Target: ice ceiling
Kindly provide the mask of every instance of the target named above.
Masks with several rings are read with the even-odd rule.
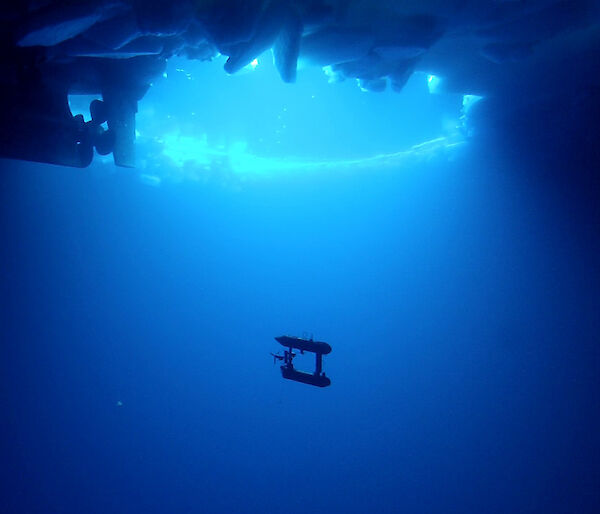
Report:
[[[224,71],[232,75],[255,65],[257,58],[270,50],[281,81],[295,82],[304,69],[315,67],[325,70],[331,82],[354,81],[365,92],[402,91],[415,72],[430,76],[438,93],[482,96],[498,103],[498,110],[518,109],[530,103],[557,101],[566,94],[580,94],[590,87],[598,87],[597,73],[588,72],[600,51],[599,7],[597,1],[517,0],[360,0],[87,0],[33,0],[0,6],[0,15],[6,71],[2,80],[0,156],[83,167],[90,164],[95,152],[112,155],[117,166],[135,166],[135,114],[150,84],[164,73],[166,60],[176,57],[208,62],[222,55]],[[96,94],[102,99],[91,106],[91,121],[72,114],[67,101],[68,94]],[[253,166],[269,168],[239,147],[226,153],[233,167],[243,170]],[[167,150],[175,162],[202,142],[180,139],[177,150]],[[285,167],[328,167],[327,161],[286,161]],[[208,148],[203,158],[223,159],[219,149]],[[394,152],[373,158],[388,162],[399,157]],[[423,150],[418,146],[401,154],[417,154]],[[40,133],[31,138],[35,126]]]

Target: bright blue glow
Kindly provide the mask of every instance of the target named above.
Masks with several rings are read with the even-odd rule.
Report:
[[[470,109],[478,102],[484,98],[482,96],[474,95],[463,95],[462,105],[462,109],[464,114],[467,114]]]
[[[429,93],[434,94],[436,94],[440,92],[442,84],[442,80],[440,77],[433,75],[428,75],[427,78],[427,82]]]
[[[200,137],[185,136],[178,132],[172,132],[164,135],[158,142],[163,144],[164,148],[162,153],[171,160],[174,165],[178,167],[182,167],[188,163],[192,163],[196,166],[201,167],[205,167],[210,165],[212,161],[211,157],[219,155],[217,149],[209,149],[205,133]]]
[[[313,160],[288,157],[280,158],[256,155],[249,150],[246,142],[240,141],[232,143],[228,147],[220,146],[216,147],[209,145],[206,134],[195,137],[173,133],[167,134],[158,141],[163,147],[162,153],[169,161],[169,177],[177,181],[186,179],[197,180],[207,173],[217,171],[228,172],[241,176],[267,177],[293,173],[340,173],[359,170],[406,169],[421,162],[433,159],[451,159],[466,142],[457,131],[452,135],[436,138],[413,146],[405,150],[359,158],[347,159]]]
[[[68,97],[68,102],[70,110],[73,116],[82,115],[85,122],[91,121],[91,116],[89,107],[91,102],[96,99],[100,100],[103,98],[99,95],[77,95],[69,94]]]
[[[326,77],[327,77],[328,83],[332,84],[335,83],[341,82],[345,79],[344,78],[341,74],[333,70],[332,66],[323,66],[322,70]]]
[[[469,122],[470,112],[474,105],[480,102],[484,97],[476,95],[463,95],[462,102],[462,106],[460,120],[460,126],[463,133],[467,136],[473,136],[474,129]]]
[[[172,59],[165,74],[167,79],[158,81],[139,104],[137,127],[142,136],[138,138],[138,157],[140,173],[159,177],[162,181],[179,182],[216,179],[220,176],[261,179],[292,174],[346,172],[350,170],[405,169],[422,160],[450,158],[465,143],[460,128],[461,105],[458,97],[432,97],[428,90],[440,80],[430,75],[427,82],[430,88],[423,87],[423,74],[412,75],[401,94],[390,89],[380,93],[362,92],[351,79],[331,85],[339,76],[329,67],[323,68],[330,80],[324,80],[321,69],[303,69],[295,84],[283,84],[271,59],[259,57],[238,74],[228,75],[222,69],[226,59],[220,57],[209,63]],[[249,73],[259,67],[260,73]]]

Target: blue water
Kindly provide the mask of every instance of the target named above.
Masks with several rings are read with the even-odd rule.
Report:
[[[542,146],[489,134],[416,158],[408,150],[440,136],[456,142],[462,98],[429,95],[425,77],[413,77],[402,94],[364,94],[352,83],[330,84],[318,72],[306,71],[295,85],[282,84],[268,64],[246,75],[227,77],[217,66],[197,64],[183,72],[174,62],[139,105],[138,170],[122,170],[100,161],[86,171],[2,160],[0,182],[0,275],[1,513],[420,513],[595,512],[600,503],[599,440],[599,292],[597,180],[588,161],[542,155]],[[324,361],[332,386],[324,390],[284,380],[268,352],[279,350],[274,335],[308,333],[334,347]],[[166,148],[164,135],[189,136],[184,148]],[[312,359],[299,355],[297,366],[310,369]],[[370,165],[369,157],[391,155]],[[242,145],[238,161],[231,153]]]

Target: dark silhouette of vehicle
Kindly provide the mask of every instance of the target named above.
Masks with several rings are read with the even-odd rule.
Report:
[[[312,339],[303,338],[292,336],[285,335],[274,338],[276,341],[286,348],[284,355],[280,355],[271,353],[274,359],[284,361],[280,367],[283,378],[319,387],[326,387],[330,385],[331,381],[322,370],[322,357],[332,351],[331,347],[328,343],[316,341]],[[316,359],[314,373],[296,370],[293,364],[293,359],[297,354],[293,352],[293,348],[299,350],[302,355],[305,352],[315,353]]]

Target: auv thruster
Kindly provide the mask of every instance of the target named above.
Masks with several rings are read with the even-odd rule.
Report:
[[[328,343],[315,341],[311,338],[309,339],[292,336],[282,335],[274,339],[286,348],[283,356],[276,354],[271,354],[275,360],[280,360],[284,362],[280,367],[283,378],[319,387],[326,387],[330,385],[331,381],[322,370],[322,356],[330,353],[332,349]],[[297,349],[303,354],[305,351],[315,353],[316,359],[314,373],[309,373],[295,369],[293,363],[293,359],[296,355],[292,349]]]

